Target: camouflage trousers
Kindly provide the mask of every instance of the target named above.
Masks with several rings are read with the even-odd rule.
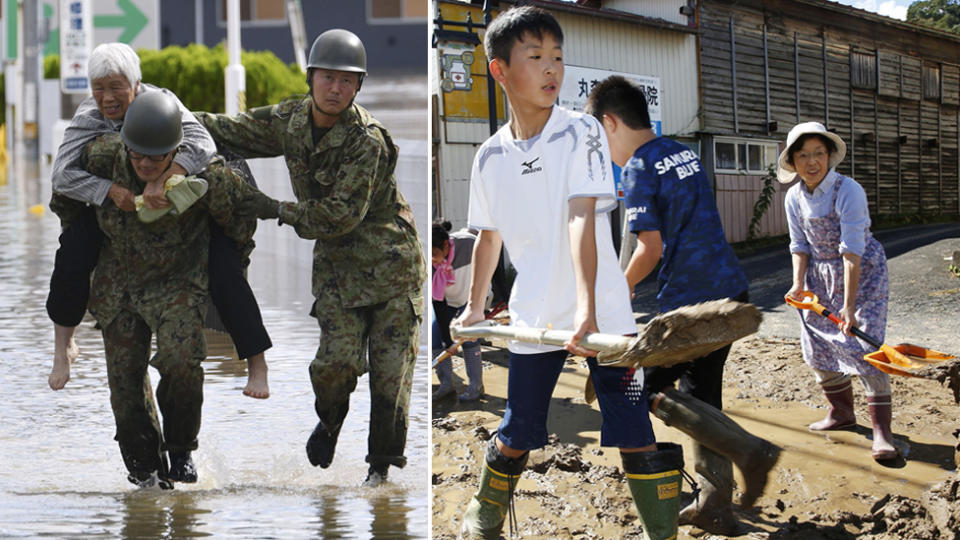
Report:
[[[127,309],[122,310],[103,330],[111,404],[116,424],[116,437],[127,469],[131,472],[167,471],[164,450],[184,451],[196,449],[201,419],[203,372],[201,365],[206,353],[200,309],[196,306],[174,305],[162,313],[157,324],[157,354],[150,360],[151,329],[139,315]],[[147,365],[153,365],[160,373],[156,395],[162,417],[162,430],[153,396]]]
[[[417,290],[376,305],[353,308],[342,308],[336,294],[324,295],[315,301],[314,310],[321,332],[319,348],[309,370],[315,397],[315,408],[320,419],[327,425],[335,425],[345,417],[350,394],[356,387],[358,378],[369,369],[370,405],[370,420],[366,461],[372,465],[389,464],[402,467],[407,463],[404,454],[408,422],[408,416],[414,369],[419,345],[419,329],[422,321],[424,300],[421,291]]]

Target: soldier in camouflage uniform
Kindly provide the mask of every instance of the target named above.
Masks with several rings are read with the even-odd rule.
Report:
[[[203,328],[207,286],[207,267],[211,217],[247,256],[250,252],[257,220],[231,218],[252,189],[220,160],[215,160],[200,174],[209,183],[209,193],[179,215],[168,214],[151,223],[142,223],[134,212],[127,212],[110,203],[97,208],[97,221],[105,236],[93,282],[89,309],[103,329],[111,402],[117,426],[116,436],[131,482],[142,486],[160,483],[161,487],[171,488],[169,481],[196,482],[197,476],[189,453],[196,448],[201,418],[203,371],[200,362],[207,356]],[[137,195],[142,194],[148,182],[157,180],[170,165],[183,136],[179,105],[166,90],[154,90],[139,94],[130,105],[121,133],[103,135],[86,147],[81,158],[85,170],[102,178],[108,178]],[[161,373],[156,395],[163,421],[158,420],[147,369],[150,364]],[[150,359],[151,334],[156,334],[157,353]],[[169,451],[169,472],[164,451]]]
[[[397,188],[394,173],[398,153],[386,129],[363,108],[352,102],[366,73],[366,54],[362,43],[352,32],[336,29],[322,33],[313,43],[309,57],[307,81],[312,93],[234,116],[197,113],[197,117],[220,145],[247,158],[284,155],[298,202],[280,202],[259,194],[255,210],[261,219],[276,219],[293,227],[300,237],[315,240],[312,288],[315,300],[312,312],[321,328],[320,344],[309,370],[315,396],[315,407],[319,420],[307,443],[307,455],[312,465],[328,468],[357,378],[370,369],[371,408],[367,460],[370,465],[365,485],[380,485],[386,478],[389,465],[403,467],[409,403],[423,307],[422,285],[426,277],[421,247],[410,208]]]

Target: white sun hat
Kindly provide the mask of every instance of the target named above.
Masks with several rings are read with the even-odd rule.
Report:
[[[833,169],[845,158],[846,145],[839,135],[828,131],[820,122],[806,122],[798,124],[792,128],[788,134],[785,149],[780,153],[778,161],[778,180],[782,183],[791,183],[795,178],[797,173],[793,165],[788,162],[788,151],[800,136],[807,134],[818,134],[827,137],[836,144],[836,150],[829,155],[828,169]]]

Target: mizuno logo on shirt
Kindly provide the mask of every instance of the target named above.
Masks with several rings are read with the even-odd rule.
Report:
[[[541,157],[537,157],[527,162],[521,162],[521,164],[524,168],[520,174],[523,175],[534,173],[542,171],[542,167],[534,167],[535,162],[537,162]]]

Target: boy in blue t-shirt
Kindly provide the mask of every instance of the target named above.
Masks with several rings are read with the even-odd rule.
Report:
[[[623,168],[621,177],[626,197],[626,217],[639,242],[625,271],[630,291],[662,261],[658,279],[658,300],[661,313],[686,305],[726,298],[747,302],[749,286],[733,251],[725,239],[710,183],[696,154],[682,144],[658,136],[652,131],[645,97],[641,89],[621,76],[613,76],[594,87],[585,110],[601,121],[608,138],[613,161]],[[749,508],[764,489],[767,474],[778,458],[780,449],[747,433],[723,415],[724,422],[703,422],[704,415],[694,414],[688,417],[669,415],[667,409],[681,405],[694,413],[706,403],[721,410],[722,372],[730,345],[692,362],[666,367],[645,368],[645,388],[651,400],[651,411],[696,439],[695,452],[696,469],[703,487],[703,495],[680,513],[680,524],[693,524],[715,534],[733,534],[738,526],[730,507],[733,483],[731,460],[742,470],[746,484],[740,504]],[[672,386],[679,379],[679,394]]]

